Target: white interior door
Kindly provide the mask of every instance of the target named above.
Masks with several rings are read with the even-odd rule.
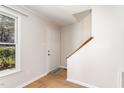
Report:
[[[47,28],[47,58],[48,62],[47,60],[48,64],[48,72],[53,70],[60,66],[60,32],[57,28],[53,27],[55,28],[51,27],[53,28]]]

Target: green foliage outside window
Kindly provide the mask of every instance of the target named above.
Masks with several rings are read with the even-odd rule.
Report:
[[[9,69],[15,68],[15,48],[2,48],[1,46],[0,51],[0,70]]]

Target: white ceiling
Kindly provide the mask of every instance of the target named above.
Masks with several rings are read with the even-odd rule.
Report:
[[[74,15],[73,17],[74,14],[84,11],[91,8],[89,7],[91,6],[76,5],[25,5],[25,7],[30,9],[35,12],[39,15],[43,17],[45,17],[49,20],[53,22],[57,25],[59,26],[63,26],[68,25],[74,23],[78,21],[75,17]]]

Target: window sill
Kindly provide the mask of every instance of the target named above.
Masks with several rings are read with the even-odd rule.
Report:
[[[1,71],[0,72],[0,78],[6,76],[16,73],[21,71],[21,69],[7,69],[9,70]]]

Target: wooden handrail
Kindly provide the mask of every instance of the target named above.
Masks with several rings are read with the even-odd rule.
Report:
[[[67,55],[66,59],[70,57],[71,56],[80,49],[90,41],[94,38],[93,37],[89,37],[91,38],[87,39],[84,43],[79,46],[79,48],[78,48],[72,53],[68,56]]]

